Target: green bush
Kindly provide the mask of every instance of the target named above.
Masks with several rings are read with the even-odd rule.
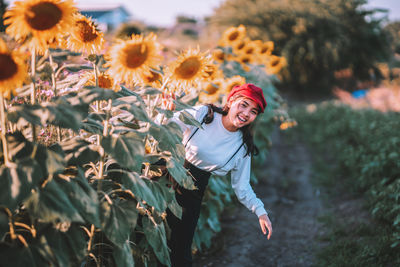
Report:
[[[380,252],[386,255],[399,255],[400,249],[400,156],[398,150],[400,143],[399,130],[400,113],[384,113],[374,110],[354,110],[342,104],[326,102],[317,106],[311,106],[294,109],[290,113],[298,122],[297,130],[315,147],[324,149],[325,154],[327,150],[336,161],[338,165],[334,176],[343,178],[345,185],[360,194],[365,194],[369,210],[378,223],[379,228],[377,232],[383,233],[380,238],[381,246],[387,248]],[[400,261],[398,257],[391,256],[388,261]]]

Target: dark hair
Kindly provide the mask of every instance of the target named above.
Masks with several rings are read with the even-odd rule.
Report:
[[[253,133],[253,125],[252,123],[240,128],[239,128],[242,133],[243,139],[243,143],[245,144],[246,148],[246,156],[256,155],[259,153],[259,149],[257,147],[254,143],[253,136],[252,131]],[[226,116],[229,112],[229,108],[227,104],[222,108],[218,107],[213,104],[207,104],[208,110],[207,114],[204,119],[204,123],[208,124],[212,122],[214,118],[214,112],[216,112],[222,114],[222,116]]]

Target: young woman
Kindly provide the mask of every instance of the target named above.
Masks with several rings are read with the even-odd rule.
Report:
[[[178,119],[179,112],[170,120],[179,124],[183,131],[183,141],[186,151],[185,167],[189,170],[193,177],[197,190],[187,190],[181,187],[177,190],[176,197],[177,201],[182,207],[182,220],[168,212],[167,220],[171,230],[171,238],[168,244],[171,250],[171,261],[173,267],[192,266],[191,246],[201,207],[201,203],[210,175],[213,174],[221,176],[231,172],[231,183],[236,195],[241,203],[258,216],[260,226],[264,235],[268,233],[268,240],[273,232],[270,220],[262,202],[257,198],[250,185],[251,155],[256,154],[257,149],[253,142],[251,131],[251,125],[259,114],[263,113],[267,104],[263,94],[262,89],[252,84],[246,84],[234,88],[227,97],[227,102],[223,109],[211,105],[198,107],[188,110],[202,125],[202,129],[187,125]]]

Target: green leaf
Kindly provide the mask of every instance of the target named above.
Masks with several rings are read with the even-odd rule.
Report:
[[[179,119],[186,124],[195,126],[196,127],[201,129],[203,128],[201,124],[195,117],[185,110],[181,112],[180,111]]]
[[[170,210],[177,218],[181,219],[182,217],[182,208],[177,202],[175,198],[175,195],[174,198],[168,205],[168,207]]]
[[[125,213],[123,208],[121,207],[114,200],[114,204],[110,204],[107,202],[103,202],[101,205],[102,214],[101,223],[101,228],[104,232],[108,239],[116,245],[122,247],[129,238],[130,230],[130,224]]]
[[[179,126],[175,123],[170,123],[166,125],[158,125],[154,124],[150,126],[149,132],[159,143],[158,145],[161,150],[169,151],[175,155],[184,158],[185,152],[184,154],[184,149],[182,143],[182,132]]]
[[[148,116],[146,110],[146,106],[141,98],[137,95],[132,95],[134,96],[128,96],[119,98],[113,102],[113,106],[118,108],[122,110],[125,110],[133,114],[135,119],[145,122],[151,122],[151,120]]]
[[[98,161],[100,158],[99,147],[88,142],[84,140],[79,137],[76,137],[71,139],[63,141],[61,144],[63,150],[66,155],[65,159],[68,165],[75,165],[82,166],[88,163]]]
[[[54,178],[38,190],[31,195],[29,199],[24,203],[32,216],[39,219],[44,222],[66,221],[75,222],[85,222],[81,215],[79,213],[77,209],[72,204],[63,188],[56,178]]]
[[[42,178],[42,174],[40,166],[33,160],[28,158],[23,160],[17,161],[16,164],[10,163],[9,168],[4,165],[0,168],[0,205],[4,205],[11,210],[13,210],[26,198],[31,194],[31,190],[38,184],[40,179]]]
[[[97,227],[100,227],[100,208],[99,201],[97,196],[97,192],[89,185],[81,170],[79,170],[77,175],[68,181],[63,179],[59,179],[57,180],[59,184],[67,195],[72,204],[77,210],[82,217],[87,222],[93,224]]]
[[[45,229],[41,229],[46,239],[48,247],[52,250],[52,255],[55,259],[54,263],[58,266],[63,266],[67,267],[72,266],[78,266],[85,256],[87,243],[85,234],[83,230],[80,226],[76,224],[71,224],[66,232],[60,231],[56,229],[51,225]]]
[[[65,155],[60,145],[56,144],[55,144],[46,149],[47,154],[46,163],[47,169],[47,173],[52,174],[62,171],[65,169],[65,165],[66,163],[65,159]]]
[[[59,126],[65,128],[69,128],[78,131],[81,126],[81,124],[83,117],[81,113],[76,111],[72,109],[70,105],[62,105],[54,103],[48,102],[43,103],[34,105],[27,105],[14,106],[10,108],[7,115],[8,120],[19,125],[25,125],[24,119],[27,122],[44,127],[48,124]]]
[[[129,240],[126,240],[124,244],[120,247],[117,246],[113,248],[113,257],[117,267],[134,267],[135,265],[130,245]]]
[[[175,180],[180,185],[187,189],[192,190],[196,189],[196,188],[192,179],[186,168],[184,168],[182,164],[174,158],[172,156],[167,162],[167,168],[170,173]]]
[[[137,224],[138,214],[137,207],[136,209],[137,202],[130,200],[125,201],[121,200],[118,205],[123,209],[126,215],[127,220],[130,226],[131,230],[134,230]]]
[[[145,150],[144,145],[143,138],[141,134],[137,132],[131,132],[121,135],[116,135],[104,137],[101,141],[101,146],[104,148],[105,152],[112,156],[122,167],[125,167],[133,171],[140,171]]]
[[[169,256],[169,253],[167,245],[166,234],[165,230],[164,223],[157,224],[148,218],[148,216],[143,216],[142,220],[144,235],[145,233],[146,238],[151,246],[159,261],[164,264],[170,266],[171,264]]]
[[[27,266],[31,267],[35,267],[50,266],[50,262],[43,257],[45,248],[39,245],[32,245],[31,243],[29,247],[21,246],[12,246],[7,243],[3,242],[0,245],[0,258],[2,259],[1,266],[25,267]]]
[[[9,230],[9,220],[7,215],[3,210],[1,211],[0,212],[0,240],[4,240],[4,236]]]
[[[154,206],[156,209],[161,210],[160,206],[164,206],[164,204],[162,203],[158,203],[158,202],[161,197],[161,196],[155,194],[144,180],[148,178],[142,178],[136,173],[130,172],[126,172],[122,177],[122,187],[131,190],[132,192],[138,200],[143,200],[147,202],[150,206]]]
[[[173,190],[170,191],[168,187],[165,185],[153,181],[149,179],[143,179],[143,180],[147,185],[151,191],[155,199],[153,203],[147,202],[152,206],[159,212],[163,212],[167,209],[168,203],[172,201],[174,192]]]

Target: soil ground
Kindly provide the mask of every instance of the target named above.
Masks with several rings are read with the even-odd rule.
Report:
[[[277,131],[273,135],[273,144],[266,165],[266,171],[264,176],[259,178],[259,184],[253,187],[258,197],[264,202],[273,226],[273,233],[269,241],[263,234],[260,229],[257,217],[241,205],[225,214],[222,220],[222,232],[215,238],[213,247],[208,251],[201,254],[195,258],[194,267],[213,266],[237,267],[266,266],[312,266],[314,262],[314,251],[322,244],[317,237],[322,232],[322,227],[317,218],[322,212],[322,202],[319,196],[319,191],[314,189],[311,183],[312,161],[310,152],[305,145],[299,142],[287,142],[281,132]]]

